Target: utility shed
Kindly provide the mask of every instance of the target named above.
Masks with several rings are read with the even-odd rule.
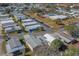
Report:
[[[20,42],[17,37],[11,37],[11,39],[7,41],[6,47],[7,51],[8,54],[12,54],[16,56],[17,55],[22,55],[22,53],[23,53],[25,48]]]

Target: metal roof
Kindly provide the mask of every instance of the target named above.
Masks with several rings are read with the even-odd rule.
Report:
[[[14,21],[12,20],[8,20],[6,21],[2,21],[0,22],[1,24],[10,23],[14,23]]]
[[[24,15],[20,13],[14,13],[14,15],[18,20],[21,19],[25,19],[26,18],[25,15]]]
[[[5,28],[12,27],[16,26],[15,25],[14,23],[9,23],[1,25]]]
[[[19,37],[11,37],[11,39],[7,41],[7,46],[8,44],[7,50],[9,47],[9,52],[8,50],[9,53],[12,52],[19,50],[24,48],[24,47],[20,42],[18,38]]]
[[[3,26],[3,28],[8,28],[15,27],[13,25],[9,25],[7,26]]]
[[[12,18],[6,17],[1,18],[0,16],[0,21],[5,21],[12,20]]]
[[[54,19],[64,19],[68,17],[64,15],[55,15],[53,16],[49,16],[49,18]]]
[[[7,27],[9,28],[5,28],[6,33],[7,32],[10,32],[15,31],[14,27]]]
[[[39,24],[35,24],[37,25],[27,26],[26,27],[27,32],[28,31],[34,29],[41,27],[41,25]]]
[[[29,22],[27,23],[22,23],[26,26],[33,25],[33,24],[37,24],[37,22]]]
[[[45,40],[50,43],[57,38],[55,38],[55,37],[49,34],[46,34],[43,36],[47,38]]]
[[[30,22],[34,20],[32,19],[25,19],[21,21],[25,22]]]
[[[10,15],[6,14],[0,14],[0,17],[8,17]]]
[[[69,34],[64,33],[66,32],[59,32],[56,34],[66,42],[69,43],[75,39]]]
[[[34,48],[38,46],[42,45],[42,44],[41,40],[35,38],[35,37],[28,35],[24,35],[25,41],[33,51],[33,47]]]

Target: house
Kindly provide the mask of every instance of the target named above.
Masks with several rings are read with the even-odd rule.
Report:
[[[60,38],[58,39],[62,39],[60,40],[66,43],[73,43],[71,42],[75,41],[75,37],[74,39],[70,34],[65,31],[61,31],[57,33],[57,36]]]
[[[42,16],[52,19],[50,20],[54,20],[61,19],[62,20],[68,18],[67,16],[63,15],[51,14],[46,14]]]
[[[15,22],[12,20],[4,20],[6,21],[1,21],[0,23],[4,26],[8,24],[9,22],[10,24],[13,23]]]
[[[79,15],[79,10],[78,12],[79,9],[71,9],[70,11],[74,13],[78,13]]]
[[[13,20],[11,19],[6,19],[8,20],[3,20],[0,22],[2,26],[5,30],[5,32],[8,32],[16,30],[13,28],[16,26]]]
[[[16,30],[20,30],[21,28],[15,23],[14,22],[12,19],[13,18],[5,17],[7,18],[2,18],[1,17],[0,22],[2,26],[6,33],[7,32],[8,33]]]
[[[56,34],[49,33],[45,33],[40,35],[39,35],[36,37],[40,40],[42,40],[43,44],[50,46],[51,43],[56,39],[58,38],[54,35]]]
[[[5,32],[8,33],[15,31],[14,27],[8,27],[10,28],[5,28]]]
[[[60,12],[66,13],[67,12],[66,9],[58,7],[59,8],[55,11],[62,13]]]
[[[32,51],[36,50],[37,49],[41,49],[39,48],[44,47],[45,48],[50,46],[50,44],[57,38],[53,35],[55,34],[43,33],[45,34],[37,35],[24,35],[24,38],[26,43],[30,48]],[[43,49],[42,48],[42,50],[43,50]]]
[[[20,13],[15,13],[13,14],[17,21],[20,20],[26,19],[25,15],[24,15]]]
[[[29,22],[33,22],[35,20],[31,19],[25,19],[21,21],[24,23]]]
[[[25,30],[28,31],[32,31],[43,27],[39,24],[37,24],[30,26],[26,26]]]
[[[0,14],[0,18],[5,18],[9,17],[9,14]]]
[[[25,28],[26,31],[32,31],[38,29],[42,27],[40,23],[39,23],[33,19],[25,19],[27,20],[22,20],[23,23],[22,24]]]
[[[6,18],[4,19],[0,19],[0,22],[1,24],[4,28],[10,26],[14,24],[14,21],[10,18]]]
[[[63,15],[53,15],[48,17],[53,20],[57,19],[61,19],[62,20],[67,18],[67,16]]]
[[[49,47],[51,43],[56,39],[53,35],[49,34],[45,34],[44,37],[47,39],[45,39],[48,43]]]
[[[15,56],[19,55],[23,55],[24,51],[25,51],[25,47],[22,45],[17,37],[10,37],[10,38],[7,42],[6,46],[7,54],[10,54]]]
[[[1,18],[0,16],[0,21],[6,21],[11,19],[13,19],[9,17],[5,17]]]
[[[33,50],[37,48],[35,47],[39,47],[43,45],[41,41],[41,40],[38,39],[33,36],[28,35],[24,35],[24,37],[26,44],[30,47],[31,51],[35,51]]]
[[[30,22],[24,23],[25,27],[28,26],[35,25],[33,24],[38,24],[38,23],[34,21],[35,22]]]

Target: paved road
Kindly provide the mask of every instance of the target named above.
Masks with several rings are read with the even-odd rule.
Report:
[[[0,43],[1,43],[3,39],[2,36],[2,28],[0,24]]]
[[[2,32],[2,28],[0,23],[0,56],[1,56],[5,55],[4,50],[2,48],[3,44],[2,46],[3,41]]]

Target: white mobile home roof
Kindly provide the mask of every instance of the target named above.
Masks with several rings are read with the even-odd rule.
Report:
[[[4,18],[0,18],[0,21],[5,21],[12,20],[12,18],[6,17]]]
[[[28,30],[28,31],[32,29],[35,29],[42,26],[38,24],[39,25],[27,26],[26,25],[26,30]]]
[[[7,21],[1,21],[1,24],[10,23],[14,23],[14,21],[13,20],[9,20]]]
[[[25,19],[25,15],[24,15],[20,13],[16,13],[14,14],[17,19],[21,19],[19,18],[24,19]]]
[[[68,43],[69,43],[74,40],[76,40],[69,34],[64,33],[66,32],[62,33],[64,32],[58,32],[57,34],[61,39],[62,37],[62,41],[63,40]]]
[[[55,37],[49,34],[46,34],[43,36],[47,38],[45,40],[50,43],[57,38],[55,38]]]
[[[21,21],[25,22],[29,22],[34,20],[32,19],[25,19]]]
[[[27,22],[29,23],[24,23],[25,27],[26,26],[34,24],[37,24],[37,22]]]
[[[6,14],[0,14],[0,17],[8,17],[10,15]]]
[[[4,26],[7,26],[14,25],[14,22],[10,23],[12,22],[7,22],[9,23],[2,23],[4,24],[0,23]]]
[[[54,16],[49,16],[49,18],[54,19],[64,19],[68,17],[64,15],[56,15]]]
[[[11,32],[15,30],[16,29],[14,29],[11,27],[7,28],[5,28],[5,32]]]
[[[6,28],[10,28],[15,26],[13,25],[6,25],[2,27]]]
[[[5,28],[6,31],[14,30],[11,28],[13,27],[8,27],[10,28]]]

